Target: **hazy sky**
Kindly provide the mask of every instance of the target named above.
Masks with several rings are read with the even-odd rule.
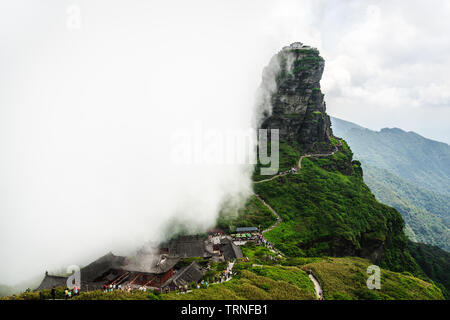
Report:
[[[262,70],[276,52],[289,43],[299,41],[319,48],[327,63],[322,84],[329,114],[374,129],[393,126],[415,131],[429,138],[450,142],[450,36],[449,1],[441,1],[185,1],[13,0],[0,3],[0,283],[14,283],[53,268],[85,262],[110,250],[122,254],[146,241],[160,239],[168,221],[191,222],[191,227],[206,228],[213,224],[219,207],[224,200],[230,198],[240,202],[251,190],[246,168],[238,165],[212,166],[174,164],[170,159],[172,133],[178,130],[194,132],[199,125],[206,129],[245,129],[250,125],[253,114],[255,92],[260,82]]]

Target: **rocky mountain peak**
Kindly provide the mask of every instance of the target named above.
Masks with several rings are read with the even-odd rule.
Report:
[[[260,97],[259,111],[262,116],[259,122],[261,128],[268,129],[280,129],[280,139],[290,142],[298,142],[305,152],[313,150],[327,150],[331,148],[330,138],[332,134],[329,117],[326,113],[326,107],[323,94],[320,88],[320,81],[324,70],[325,62],[317,49],[297,42],[284,48],[272,58],[268,66],[264,69],[262,82],[259,89]]]

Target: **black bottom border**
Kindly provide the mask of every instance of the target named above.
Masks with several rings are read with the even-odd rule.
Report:
[[[441,309],[447,311],[450,304],[446,301],[259,301],[238,301],[234,300],[226,301],[145,301],[116,300],[90,301],[65,300],[57,301],[47,300],[43,301],[0,301],[0,311],[10,311],[14,316],[23,313],[28,313],[32,315],[40,314],[60,316],[65,314],[69,315],[73,314],[79,318],[94,317],[141,316],[148,318],[154,315],[162,315],[164,319],[281,319],[281,315],[287,314],[302,317],[307,314],[313,314],[315,318],[322,317],[335,316],[341,314],[348,318],[364,318],[377,315],[383,317],[392,312],[400,312],[402,316],[415,315],[419,312],[430,312],[435,315]]]

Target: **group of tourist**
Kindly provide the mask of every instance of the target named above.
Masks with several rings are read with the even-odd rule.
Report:
[[[283,255],[276,249],[275,249],[274,245],[270,242],[262,235],[260,235],[257,243],[266,247],[273,252],[279,255]]]
[[[64,290],[64,299],[70,299],[75,296],[78,296],[80,292],[80,288],[79,288],[76,286],[75,286],[71,289],[67,287]],[[56,289],[54,286],[51,290],[51,296],[54,301],[56,298]]]
[[[111,285],[104,284],[103,287],[103,291],[106,292],[111,292],[115,290],[122,290],[122,286],[119,284],[120,285],[114,284],[109,284]],[[129,289],[128,291],[130,291]]]
[[[220,283],[225,282],[231,279],[233,274],[232,271],[227,269],[222,274],[217,277],[215,277],[215,281],[216,283]]]

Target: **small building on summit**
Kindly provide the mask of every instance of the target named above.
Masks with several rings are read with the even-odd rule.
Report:
[[[295,42],[291,44],[290,47],[290,48],[295,49],[300,49],[304,47],[304,44],[301,42]]]

